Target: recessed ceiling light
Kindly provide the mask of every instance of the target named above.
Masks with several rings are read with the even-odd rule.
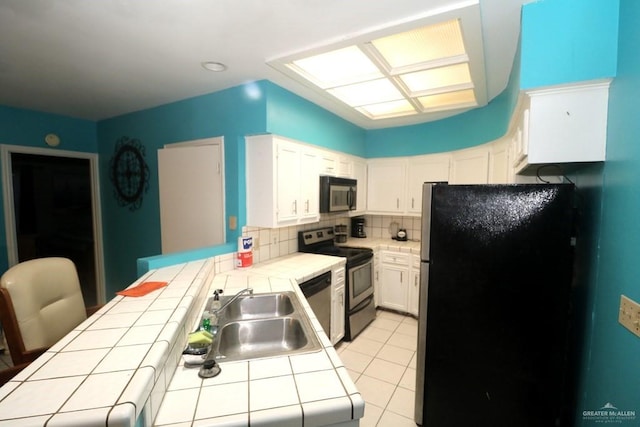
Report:
[[[210,71],[217,72],[222,72],[226,70],[227,70],[227,66],[225,64],[218,62],[208,61],[206,62],[202,62],[202,67]]]

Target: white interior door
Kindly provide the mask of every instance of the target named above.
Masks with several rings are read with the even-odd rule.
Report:
[[[193,249],[225,243],[224,202],[224,178],[222,137],[168,145],[158,151],[162,254]]]

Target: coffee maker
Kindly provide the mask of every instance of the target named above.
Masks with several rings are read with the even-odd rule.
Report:
[[[362,215],[357,217],[351,217],[351,237],[360,238],[366,238],[365,225],[365,219]]]

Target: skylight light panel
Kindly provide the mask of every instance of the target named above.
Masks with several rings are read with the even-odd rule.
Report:
[[[351,46],[346,48],[340,49],[317,55],[293,61],[288,66],[295,71],[314,82],[315,84],[324,89],[373,79],[382,77],[382,74],[376,65],[356,46]]]
[[[392,68],[398,68],[440,60],[466,54],[459,21],[455,19],[452,20],[377,39],[370,42]]]
[[[403,95],[398,90],[388,79],[378,79],[372,81],[345,86],[334,88],[326,91],[344,102],[351,107],[355,107],[403,99]]]
[[[412,96],[421,95],[425,92],[434,91],[445,88],[457,87],[457,89],[469,89],[474,87],[470,75],[468,64],[464,63],[450,66],[435,68],[406,74],[398,76],[407,87]]]
[[[399,101],[394,101],[358,107],[357,110],[373,119],[377,119],[402,116],[416,113],[415,109],[409,101],[405,100],[401,100]]]

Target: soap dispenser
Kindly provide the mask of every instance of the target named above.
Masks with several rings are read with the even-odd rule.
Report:
[[[209,314],[209,320],[211,325],[216,327],[211,328],[211,332],[215,334],[217,332],[218,318],[218,312],[221,307],[220,296],[223,292],[222,288],[214,291],[213,301],[212,301],[208,311],[204,312]]]

